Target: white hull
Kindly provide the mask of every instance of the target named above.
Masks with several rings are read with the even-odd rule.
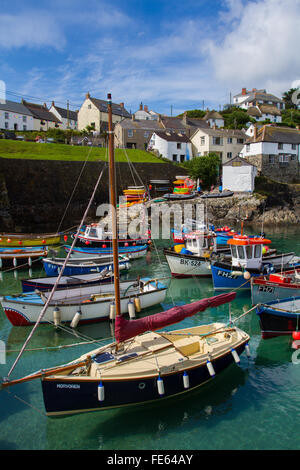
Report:
[[[210,263],[208,259],[205,259],[198,256],[188,256],[173,254],[165,253],[166,259],[168,263],[171,273],[175,277],[190,277],[194,276],[205,277],[211,276]]]
[[[266,303],[271,302],[278,299],[283,299],[291,297],[300,296],[300,288],[294,287],[296,288],[290,287],[282,287],[275,285],[260,285],[252,283],[251,288],[251,292],[252,304],[255,305],[261,303]]]
[[[83,323],[98,321],[109,317],[110,313],[110,306],[115,298],[114,288],[113,284],[99,284],[99,286],[92,286],[56,291],[46,311],[42,322],[53,322],[54,318],[53,312],[56,306],[60,310],[60,323],[71,322],[75,314],[80,310],[81,314],[80,322]],[[41,294],[26,294],[14,298],[6,295],[1,303],[4,310],[10,321],[16,326],[32,324],[36,322],[46,301],[49,292],[45,292]],[[121,294],[121,313],[124,314],[128,313],[128,302],[138,297],[140,301],[141,309],[149,308],[164,301],[166,294],[166,287],[161,284],[159,284],[157,289],[154,282],[144,285],[141,292],[139,287],[131,286],[137,281],[128,281],[120,284]],[[91,296],[97,296],[94,300],[90,300]]]

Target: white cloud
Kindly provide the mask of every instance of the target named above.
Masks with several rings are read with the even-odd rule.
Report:
[[[226,33],[223,42],[218,44],[211,40],[210,51],[215,74],[220,83],[237,87],[238,92],[242,86],[262,88],[267,88],[274,93],[279,93],[288,88],[292,79],[298,79],[300,64],[300,56],[298,51],[300,42],[300,0],[269,0],[251,1],[240,11],[240,1],[228,0],[228,4],[232,9],[235,4],[239,7],[238,22],[233,30]]]
[[[41,48],[45,46],[49,46],[56,49],[61,49],[65,44],[65,39],[57,24],[47,11],[43,12],[29,12],[14,14],[0,14],[0,43],[2,48],[7,49],[24,47],[31,48]]]

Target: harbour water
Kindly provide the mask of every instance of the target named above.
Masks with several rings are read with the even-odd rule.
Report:
[[[292,337],[282,337],[262,341],[257,315],[253,311],[242,318],[237,325],[250,335],[251,359],[244,354],[239,365],[234,364],[221,374],[199,389],[175,399],[163,400],[158,403],[129,408],[95,412],[61,418],[49,418],[45,416],[40,380],[17,385],[0,391],[0,418],[1,424],[0,449],[23,450],[170,450],[224,450],[231,449],[256,450],[277,450],[300,449],[299,420],[300,394],[300,366],[292,362]],[[91,344],[71,345],[83,342],[83,334],[87,340],[111,341],[112,330],[109,321],[77,328],[80,337],[63,330],[56,331],[52,325],[40,325],[13,373],[13,379],[40,369],[66,363],[95,347]],[[175,304],[183,304],[214,295],[211,279],[165,279],[169,286],[164,305],[151,309],[153,313],[169,308]],[[0,373],[2,377],[7,374],[32,327],[12,327],[0,307],[0,339],[4,342],[6,349],[5,361],[0,361]],[[231,317],[236,318],[251,308],[250,292],[240,292],[232,304],[208,310],[182,322],[180,328],[219,321],[228,322],[230,308]],[[133,278],[137,275],[151,277],[169,277],[170,273],[163,254],[163,248],[171,245],[169,240],[159,240],[147,258],[133,261],[128,277]],[[266,236],[279,251],[293,251],[300,256],[300,243],[298,227],[290,228],[265,228]],[[18,272],[18,280],[12,271],[3,274],[3,278],[0,282],[0,295],[21,292],[20,279],[28,277],[28,268]],[[33,267],[33,276],[37,278],[42,272],[42,267]],[[246,233],[255,233],[246,227]],[[179,325],[174,325],[168,329],[176,329]]]

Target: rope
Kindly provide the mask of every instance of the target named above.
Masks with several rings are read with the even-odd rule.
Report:
[[[5,391],[14,398],[23,403],[31,408],[35,411],[37,412],[44,417],[45,415],[46,417],[46,413],[39,409],[35,407],[34,406],[23,399],[14,394],[12,394],[8,388],[5,388]]]

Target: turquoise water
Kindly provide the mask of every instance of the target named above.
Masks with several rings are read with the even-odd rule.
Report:
[[[253,311],[241,319],[237,325],[251,335],[251,358],[242,355],[240,365],[233,365],[205,386],[181,397],[138,407],[77,415],[57,419],[45,417],[40,381],[36,380],[0,390],[0,418],[1,422],[0,449],[39,450],[67,449],[94,450],[170,450],[183,449],[187,450],[256,449],[300,449],[299,421],[300,393],[300,366],[292,363],[291,338],[285,337],[262,341],[257,316]],[[95,347],[90,345],[62,348],[58,346],[82,342],[81,336],[77,338],[64,331],[55,331],[52,326],[42,325],[36,332],[11,377],[16,378],[40,369],[68,362]],[[170,283],[163,309],[176,304],[188,302],[213,295],[212,280],[181,279],[165,281]],[[2,377],[7,374],[32,327],[12,327],[0,307],[0,339],[6,343],[6,364],[0,364],[0,373]],[[134,260],[130,276],[169,276],[169,271],[162,252],[163,247],[170,245],[168,240],[157,242],[157,252],[153,250],[149,259]],[[283,229],[273,229],[265,228],[266,236],[272,239],[272,246],[284,251],[293,251],[300,256],[300,241],[297,228]],[[181,327],[216,321],[226,322],[229,317],[229,306],[225,305],[199,314],[182,322]],[[0,283],[0,295],[20,292],[20,278],[28,278],[28,269],[18,272],[18,279],[15,279],[13,272],[3,273],[3,279]],[[100,324],[81,327],[77,330],[88,338],[109,341],[112,332],[108,321]],[[236,318],[251,307],[250,293],[241,292],[231,305],[231,315]],[[32,276],[37,277],[43,271],[35,266]],[[151,313],[160,311],[161,307],[152,308]]]

